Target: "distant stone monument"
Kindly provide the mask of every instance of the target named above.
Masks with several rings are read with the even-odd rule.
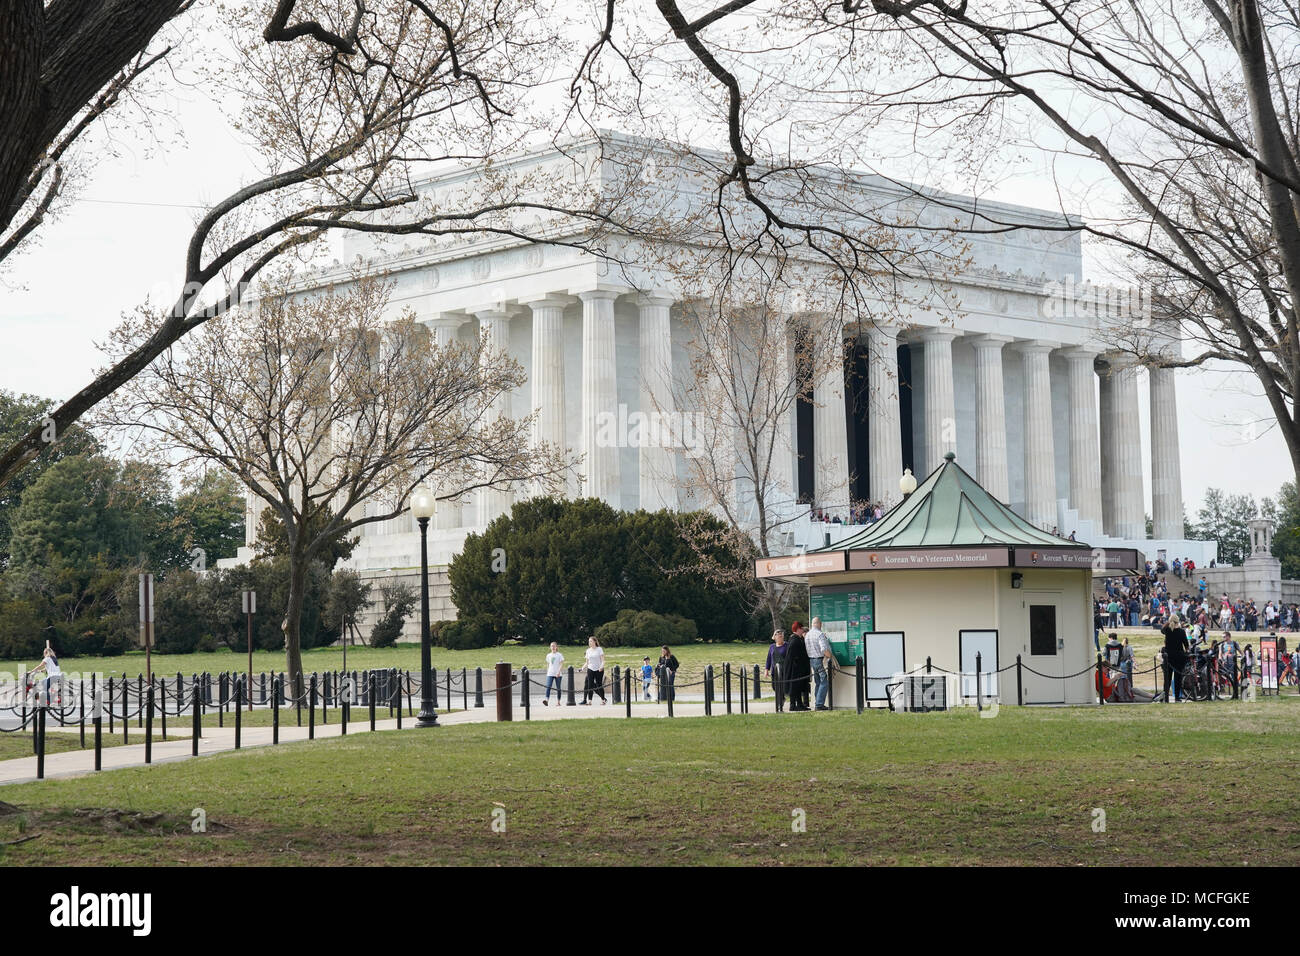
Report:
[[[1254,600],[1259,607],[1270,600],[1278,604],[1282,599],[1282,582],[1281,561],[1271,554],[1271,545],[1275,524],[1271,519],[1257,518],[1247,522],[1252,549],[1241,566],[1209,569],[1197,568],[1196,574],[1205,576],[1212,597],[1217,597],[1219,593],[1227,593],[1234,601],[1244,598]]]

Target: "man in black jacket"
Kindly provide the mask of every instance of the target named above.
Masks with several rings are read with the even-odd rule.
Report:
[[[1161,631],[1165,638],[1164,651],[1164,659],[1162,663],[1164,695],[1165,702],[1169,702],[1171,678],[1174,685],[1175,699],[1179,701],[1183,700],[1182,685],[1182,677],[1188,661],[1189,647],[1186,633],[1178,617],[1174,616]]]
[[[785,664],[786,687],[790,702],[789,711],[809,711],[811,668],[803,637],[803,628],[796,622],[787,641]]]

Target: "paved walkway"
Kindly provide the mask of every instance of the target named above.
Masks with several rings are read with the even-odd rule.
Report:
[[[530,720],[535,721],[602,718],[626,719],[625,704],[610,705],[532,706]],[[93,748],[49,754],[45,758],[45,779],[81,776],[94,773],[94,752]],[[101,764],[103,771],[144,765],[145,745],[103,746]],[[228,714],[226,728],[205,727],[199,746],[199,756],[234,750],[233,718]],[[0,785],[35,781],[37,772],[35,756],[0,761]],[[192,759],[192,740],[187,737],[181,740],[155,741],[152,748],[153,764]],[[496,718],[495,703],[489,699],[488,706],[438,715],[439,724],[450,727],[462,724],[494,722]],[[279,742],[286,743],[308,740],[309,728],[295,726],[293,710],[284,709]],[[243,727],[241,733],[241,748],[272,746],[272,727]],[[354,707],[348,726],[348,736],[369,732],[368,710]],[[667,717],[666,703],[633,703],[633,717]],[[330,708],[330,724],[316,724],[316,740],[342,736],[336,709]],[[704,716],[703,702],[680,701],[674,704],[674,716]],[[774,702],[769,699],[750,703],[750,713],[774,713]],[[397,719],[376,720],[376,731],[397,729]],[[76,725],[62,728],[51,725],[46,733],[77,733]],[[717,701],[712,709],[715,716],[725,716],[725,702]],[[524,720],[523,710],[515,699],[513,716],[516,721]],[[177,732],[188,733],[189,723],[184,720],[174,726]],[[403,717],[403,729],[413,729],[415,717]],[[733,713],[739,713],[738,704],[733,700]],[[132,735],[144,732],[132,726]]]

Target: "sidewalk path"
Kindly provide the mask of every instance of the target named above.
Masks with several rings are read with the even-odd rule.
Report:
[[[626,720],[625,704],[531,707],[531,721],[604,718]],[[94,773],[94,750],[90,748],[45,755],[45,779],[73,777]],[[101,765],[104,771],[144,765],[145,744],[102,747]],[[0,761],[0,785],[37,781],[36,757],[32,756]],[[199,756],[234,750],[234,727],[229,725],[223,728],[205,727],[199,746]],[[489,699],[485,707],[438,715],[439,724],[449,727],[464,724],[496,722],[495,702]],[[152,763],[157,764],[192,759],[192,740],[188,738],[153,743]],[[243,727],[241,734],[241,748],[272,746],[273,727]],[[286,709],[282,715],[280,744],[309,740],[309,729],[293,724],[293,711]],[[635,703],[632,709],[633,717],[655,718],[668,716],[665,703]],[[369,733],[368,711],[356,707],[348,725],[348,736]],[[703,702],[682,701],[674,703],[674,715],[682,717],[704,717]],[[331,709],[331,723],[316,725],[316,740],[342,736],[335,709]],[[774,713],[774,701],[750,701],[750,713]],[[397,719],[376,720],[376,731],[397,730]],[[524,720],[523,710],[515,699],[512,716],[517,723]],[[725,716],[725,702],[717,701],[713,707],[713,716]],[[46,732],[76,732],[75,726],[60,728],[50,726]],[[414,729],[415,717],[403,717],[403,729]],[[188,722],[176,726],[181,733],[189,730]],[[737,705],[733,700],[733,713],[740,713]]]

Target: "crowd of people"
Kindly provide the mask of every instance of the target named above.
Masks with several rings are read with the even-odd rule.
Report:
[[[1268,601],[1261,607],[1252,599],[1221,594],[1216,597],[1211,596],[1205,578],[1175,578],[1176,593],[1169,583],[1167,574],[1172,568],[1163,561],[1147,563],[1144,575],[1106,579],[1106,595],[1097,602],[1095,628],[1098,635],[1102,629],[1123,626],[1162,629],[1175,617],[1188,624],[1198,626],[1202,634],[1213,628],[1249,632],[1260,630],[1300,631],[1300,604]],[[1195,564],[1190,560],[1176,560],[1172,564],[1188,575],[1194,576]]]
[[[888,509],[882,502],[859,501],[851,503],[847,508],[811,508],[809,515],[812,521],[833,524],[869,525],[879,520]]]

